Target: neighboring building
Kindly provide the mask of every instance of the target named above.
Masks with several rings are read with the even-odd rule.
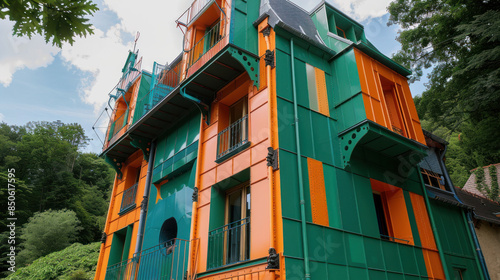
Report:
[[[451,208],[438,201],[429,201],[418,163],[427,155],[427,145],[406,79],[410,72],[381,53],[366,38],[362,26],[324,1],[310,13],[285,0],[196,0],[176,22],[185,35],[182,54],[167,66],[155,65],[152,73],[141,72],[126,89],[119,85],[103,153],[117,173],[95,279],[384,279],[484,279],[459,201]],[[137,183],[137,192],[129,191]],[[133,65],[130,55],[126,65]],[[138,66],[129,71],[138,72]]]
[[[480,182],[483,187],[482,189],[478,185],[477,178],[477,174],[478,168],[471,170],[471,174],[465,185],[464,185],[462,189],[478,196],[487,197],[487,189],[496,188],[498,191],[500,179],[500,163],[487,166],[482,167],[483,171],[484,177]],[[492,174],[497,177],[494,181],[491,173],[492,169],[497,174]],[[497,191],[498,196],[497,201],[500,201],[500,192]],[[495,181],[496,185],[492,185]]]
[[[474,194],[459,188],[456,188],[457,195],[464,204],[470,207],[470,212],[478,240],[481,245],[482,251],[491,279],[500,279],[500,204],[489,199]]]

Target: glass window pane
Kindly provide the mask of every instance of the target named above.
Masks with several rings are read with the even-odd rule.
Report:
[[[310,109],[317,111],[319,111],[318,96],[317,92],[316,83],[315,69],[312,65],[306,64],[307,83],[308,89],[309,101],[309,105]]]

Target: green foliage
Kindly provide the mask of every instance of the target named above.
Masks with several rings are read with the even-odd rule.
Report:
[[[27,36],[30,38],[35,34],[39,34],[44,36],[46,42],[50,42],[60,48],[63,42],[73,43],[76,36],[82,37],[93,33],[92,25],[89,22],[88,16],[92,16],[98,9],[96,4],[89,0],[2,0],[0,3],[0,19],[8,19],[15,22],[13,30],[13,34],[19,36]]]
[[[492,165],[489,168],[489,173],[491,180],[491,184],[490,189],[488,193],[489,198],[495,200],[499,200],[499,186],[498,182],[497,171],[496,166]]]
[[[76,216],[76,213],[70,210],[50,210],[40,213],[35,213],[23,227],[21,233],[22,249],[18,256],[19,263],[27,264],[41,257],[53,252],[58,251],[70,245],[76,239],[78,231],[82,228],[78,227],[80,223]]]
[[[499,186],[498,182],[496,166],[491,165],[488,167],[490,182],[491,182],[489,186],[486,182],[485,171],[483,167],[478,167],[474,172],[476,179],[476,185],[477,189],[487,196],[489,198],[493,200],[499,200]]]
[[[66,280],[89,279],[93,279],[95,272],[99,255],[100,243],[97,242],[86,245],[76,243],[60,251],[50,254],[35,261],[29,266],[18,269],[15,273],[7,277],[6,280]]]
[[[394,0],[388,8],[391,16],[388,24],[398,24],[402,27],[398,38],[403,48],[393,57],[399,62],[413,69],[416,74],[413,78],[418,79],[423,69],[433,67],[426,90],[421,96],[414,99],[421,119],[430,121],[438,127],[445,127],[450,133],[461,132],[461,140],[459,146],[468,157],[461,158],[463,169],[469,170],[475,167],[500,162],[500,123],[500,54],[500,5],[495,1],[478,1],[474,0],[454,1],[438,1]]]

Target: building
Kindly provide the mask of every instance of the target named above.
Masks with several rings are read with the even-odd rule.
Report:
[[[462,189],[468,192],[476,195],[481,197],[489,197],[494,200],[500,201],[499,183],[498,179],[500,175],[500,163],[498,163],[471,170],[471,175]]]
[[[129,87],[119,86],[112,98],[116,100],[102,154],[117,172],[95,279],[416,279],[484,279],[460,206],[449,210],[437,202],[430,201],[419,164],[427,154],[427,141],[422,131],[406,78],[411,73],[378,51],[366,38],[362,26],[329,4],[323,2],[310,13],[285,0],[196,0],[176,22],[185,35],[183,51],[169,66],[155,65],[151,74],[138,69],[134,51],[128,56],[123,79]],[[460,251],[456,250],[443,231],[445,223],[437,225],[433,217],[449,217],[457,220],[457,234],[452,241],[466,244]]]

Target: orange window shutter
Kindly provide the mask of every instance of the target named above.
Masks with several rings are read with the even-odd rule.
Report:
[[[330,116],[329,108],[327,91],[325,73],[320,69],[319,68],[315,68],[316,87],[318,96],[318,102],[319,112],[324,115],[329,116]]]
[[[323,170],[323,166],[322,162],[315,160],[311,158],[307,158],[310,191],[312,215],[313,223],[318,224],[325,226],[329,226],[329,221],[327,203],[326,196],[324,175]]]

